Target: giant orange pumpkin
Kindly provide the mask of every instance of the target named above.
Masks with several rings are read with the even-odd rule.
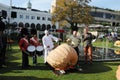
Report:
[[[77,63],[78,57],[76,52],[75,49],[67,44],[63,43],[65,44],[62,44],[57,47],[48,54],[47,59],[48,64],[49,64],[53,67],[59,69],[65,69],[70,66],[73,66]]]

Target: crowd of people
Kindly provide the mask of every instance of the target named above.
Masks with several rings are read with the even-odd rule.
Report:
[[[44,57],[44,64],[45,64],[49,65],[46,60],[49,53],[49,52],[55,48],[54,43],[54,41],[57,42],[61,41],[61,39],[56,37],[51,34],[50,33],[48,30],[45,30],[44,33],[45,34],[42,38],[40,43],[40,39],[37,36],[37,30],[35,29],[31,29],[30,33],[29,33],[27,28],[22,28],[20,34],[19,38],[20,36],[18,43],[19,41],[19,46],[22,53],[22,68],[25,69],[29,67],[30,67],[29,62],[29,56],[32,56],[33,60],[33,64],[37,64],[37,58],[38,54],[43,55]],[[80,37],[77,36],[77,31],[75,31],[77,30],[73,31],[73,35],[72,33],[71,36],[66,40],[68,45],[73,47],[77,53],[78,58],[78,62],[77,60],[76,65],[72,66],[71,65],[71,69],[75,69],[79,71],[83,70],[80,68],[79,59],[79,54],[80,52],[78,47],[81,41]],[[5,25],[1,20],[0,25],[0,53],[0,66],[1,68],[4,64],[5,66],[5,56],[7,41],[6,42],[7,38],[3,33],[5,26]],[[88,33],[88,28],[89,27],[85,28],[84,33],[85,33],[84,36],[85,34],[84,40],[85,44],[84,47],[85,45],[84,51],[85,57],[85,61],[87,64],[87,57],[89,58],[91,65],[92,63],[92,45],[91,41],[92,41],[91,35],[92,34]],[[57,71],[58,72],[54,71],[56,74],[61,74],[62,74],[63,70],[58,70],[60,71]],[[36,49],[39,45],[42,49],[42,53],[41,51],[37,51]],[[28,47],[30,47],[30,51],[29,52]],[[32,36],[29,36],[30,35]],[[32,50],[34,51],[31,51]],[[64,72],[65,74],[65,71]]]
[[[32,56],[33,58],[33,64],[37,64],[37,55],[42,55],[43,54],[44,56],[44,64],[47,64],[46,59],[49,52],[53,49],[54,49],[54,45],[53,40],[57,42],[60,40],[61,40],[61,39],[54,36],[49,33],[48,30],[45,30],[44,33],[45,34],[42,38],[42,42],[41,43],[39,38],[37,38],[37,33],[36,29],[31,29],[31,34],[30,32],[31,36],[30,39],[28,35],[29,35],[29,34],[27,29],[25,28],[24,27],[21,31],[21,36],[22,36],[20,40],[19,41],[19,46],[22,52],[22,68],[26,68],[30,66],[29,63],[28,56]],[[43,50],[44,49],[44,55],[43,52],[43,51],[37,51],[36,49],[37,47],[41,47],[39,49]],[[29,49],[33,50],[32,49],[34,50],[32,52],[28,50],[28,47],[32,47]]]
[[[41,43],[40,40],[37,36],[37,30],[35,29],[31,29],[30,33],[29,33],[27,28],[22,28],[20,33],[20,37],[18,43],[19,41],[19,46],[22,53],[22,68],[25,69],[29,67],[30,67],[29,62],[29,56],[32,56],[33,60],[33,64],[37,64],[37,56],[39,55],[43,55],[44,59],[44,64],[46,64],[50,66],[47,62],[47,57],[52,50],[54,50],[55,46],[54,45],[54,41],[57,42],[61,41],[61,39],[52,35],[48,30],[46,30],[44,31],[44,35],[41,39]],[[83,71],[82,70],[79,63],[79,55],[80,51],[78,47],[81,41],[80,37],[78,36],[77,35],[78,31],[76,30],[73,31],[73,32],[66,41],[66,42],[69,46],[73,47],[77,54],[78,58],[78,59],[75,65],[69,66],[69,69],[75,69],[79,71]],[[84,48],[85,64],[89,63],[88,62],[89,59],[90,64],[94,63],[92,61],[92,35],[93,34],[89,33],[89,28],[87,27],[86,26],[84,30],[83,33],[84,31],[84,36],[83,40],[84,44]],[[5,65],[5,55],[7,42],[7,38],[5,34],[3,34],[3,32],[5,28],[5,24],[1,21],[0,22],[0,67],[4,67],[2,66]],[[60,74],[64,74],[65,72],[65,70],[54,70],[54,73],[58,75]],[[40,51],[37,51],[36,48],[39,47]],[[29,52],[28,47],[30,47],[30,51]]]
[[[61,39],[56,37],[51,34],[50,34],[48,30],[45,30],[44,33],[45,34],[42,38],[42,42],[41,43],[37,37],[37,31],[35,29],[31,29],[31,36],[29,39],[28,34],[28,30],[25,28],[24,27],[21,31],[21,36],[22,36],[19,42],[19,45],[22,52],[22,68],[28,68],[30,66],[29,63],[28,57],[29,57],[31,53],[30,50],[29,52],[27,48],[31,45],[35,47],[36,48],[38,46],[43,46],[44,51],[41,54],[43,53],[44,57],[44,64],[50,65],[47,62],[47,57],[50,51],[54,49],[55,48],[53,40],[54,41],[56,42],[61,41]],[[87,31],[89,30],[87,26],[84,30],[84,37],[83,41],[84,43],[84,49],[85,61],[86,65],[89,59],[90,64],[92,64],[92,34]],[[66,42],[68,45],[73,47],[77,53],[78,58],[78,62],[77,60],[76,65],[72,66],[71,65],[71,69],[75,69],[79,71],[82,71],[81,67],[80,69],[79,58],[79,54],[80,52],[78,47],[81,41],[80,36],[77,36],[77,32],[78,33],[75,29],[73,32],[66,41]],[[37,54],[39,54],[35,49],[32,53],[33,60],[33,64],[37,64]],[[65,72],[65,70],[54,70],[54,73],[58,75],[60,74],[64,74]]]
[[[19,46],[22,53],[22,69],[28,69],[26,68],[30,67],[29,62],[29,56],[32,56],[33,60],[33,64],[37,64],[37,56],[40,55],[40,56],[43,55],[44,59],[44,64],[48,65],[49,67],[50,65],[47,61],[47,57],[51,51],[55,49],[54,41],[57,42],[61,41],[61,39],[52,35],[48,30],[46,30],[44,31],[44,35],[41,40],[41,43],[40,40],[37,36],[37,30],[35,29],[31,29],[30,33],[29,33],[27,28],[22,28],[20,34],[19,39],[18,43],[19,41]],[[81,64],[79,62],[79,57],[80,51],[78,47],[81,42],[80,36],[76,35],[78,34],[77,30],[74,30],[70,37],[66,39],[66,43],[70,46],[76,51],[78,58],[75,65],[70,65],[65,68],[66,69],[55,68],[57,69],[52,68],[53,72],[58,75],[65,74],[66,72],[66,70],[74,69],[80,71],[84,70],[81,68]],[[83,41],[84,42],[83,47],[85,64],[93,64],[92,55],[93,50],[92,45],[93,35],[89,32],[89,28],[87,27],[85,27],[83,31],[83,36],[84,34]],[[6,48],[8,43],[7,42],[7,36],[4,32],[5,28],[5,24],[0,17],[0,68],[4,68],[5,64],[6,66],[6,60],[5,62],[6,58],[5,60],[6,56],[5,54],[6,52]],[[119,75],[120,70],[120,66],[119,66],[117,71],[116,72],[116,77],[118,80],[120,79]],[[108,40],[112,40],[111,38],[112,34],[110,34],[108,38],[110,39]],[[30,47],[30,50],[27,48]],[[115,35],[115,39],[117,38]],[[39,50],[36,49],[38,48]],[[65,50],[64,52],[66,52]],[[62,54],[64,54],[63,52]],[[30,35],[32,36],[29,36]]]
[[[44,35],[41,40],[41,43],[40,40],[37,36],[37,30],[35,29],[31,29],[30,33],[29,33],[27,28],[22,28],[20,34],[19,39],[18,43],[19,41],[19,46],[22,53],[22,69],[28,69],[26,68],[30,67],[29,62],[29,56],[32,56],[33,60],[33,64],[37,64],[37,56],[40,55],[40,56],[43,55],[44,57],[44,64],[48,65],[49,67],[50,65],[47,61],[47,57],[51,51],[55,49],[54,42],[54,41],[56,42],[63,41],[59,38],[54,36],[47,30],[44,31]],[[77,30],[74,30],[71,35],[66,41],[67,44],[73,48],[76,52],[78,58],[75,65],[70,65],[65,68],[66,69],[55,68],[57,69],[52,68],[53,72],[58,75],[64,74],[66,73],[65,71],[69,69],[70,71],[70,69],[74,69],[80,71],[82,71],[82,68],[79,66],[81,66],[79,62],[79,55],[80,51],[78,47],[81,42],[80,36],[77,36]],[[84,52],[84,56],[85,64],[93,64],[92,55],[93,48],[92,44],[93,36],[89,31],[89,28],[87,27],[85,27],[83,31],[83,35],[84,35],[83,39],[84,45],[83,43],[84,49],[83,47]],[[6,64],[6,54],[5,56],[6,50],[8,37],[7,36],[4,32],[5,28],[5,23],[3,22],[1,16],[0,19],[0,68],[4,68],[4,67]],[[107,37],[109,41],[113,41],[117,40],[118,35],[117,35],[116,31],[115,33],[111,32],[112,33],[109,33],[108,37]],[[120,80],[120,73],[119,75],[120,70],[120,66],[118,66],[118,70],[116,72],[116,78],[119,80]],[[28,47],[30,47],[30,52],[28,48]]]

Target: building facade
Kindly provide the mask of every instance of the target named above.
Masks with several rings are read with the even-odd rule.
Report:
[[[0,16],[3,17],[4,17],[3,20],[5,23],[9,23],[13,25],[15,27],[23,27],[32,28],[36,28],[40,30],[50,29],[54,28],[51,22],[51,14],[49,12],[45,11],[41,11],[36,9],[32,9],[32,4],[30,2],[29,0],[27,8],[16,7],[12,6],[8,6],[0,3],[0,14],[1,14]]]
[[[91,16],[93,16],[94,19],[93,24],[97,24],[95,23],[100,24],[106,24],[107,25],[108,24],[110,26],[120,26],[120,13],[117,12],[113,10],[100,8],[96,7],[92,7],[90,12]],[[55,8],[57,5],[57,3],[61,0],[52,0],[51,11],[51,13],[54,12]],[[72,0],[68,0],[70,1]],[[75,1],[77,0],[73,0]]]
[[[27,4],[28,6],[25,8],[18,7],[5,5],[0,3],[0,16],[4,17],[3,21],[6,23],[10,23],[11,24],[15,27],[23,27],[32,28],[36,28],[43,31],[43,30],[48,29],[54,29],[59,27],[58,23],[54,24],[57,26],[53,26],[51,21],[52,15],[53,14],[51,14],[54,10],[56,6],[57,1],[60,1],[58,0],[52,0],[51,9],[51,13],[47,12],[48,11],[41,11],[36,9],[32,9],[32,5],[30,1],[31,0],[29,0]],[[93,7],[90,12],[90,13],[94,18],[93,24],[94,23],[102,23],[106,22],[107,23],[112,25],[110,26],[119,26],[120,24],[120,13],[117,12],[113,10],[99,8],[97,7]]]
[[[92,7],[91,11],[90,12],[91,16],[93,16],[95,21],[95,23],[101,23],[101,24],[106,22],[107,23],[111,25],[109,26],[119,26],[120,24],[120,13],[117,12],[113,10],[100,8],[96,7]]]

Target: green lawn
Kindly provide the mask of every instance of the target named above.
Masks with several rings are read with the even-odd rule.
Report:
[[[6,62],[7,66],[4,68],[0,69],[0,80],[116,80],[115,74],[117,67],[120,63],[120,61],[108,62],[94,62],[93,65],[84,65],[82,64],[84,63],[80,62],[83,69],[83,71],[81,72],[76,71],[72,70],[73,71],[67,71],[67,74],[59,76],[57,76],[54,74],[53,73],[49,68],[49,67],[43,64],[43,57],[38,57],[38,63],[37,65],[33,65],[32,63],[32,59],[31,57],[29,58],[30,64],[33,67],[29,67],[31,68],[25,70],[21,69],[21,51],[20,51],[18,46],[14,45],[12,46],[12,50],[8,50],[6,54],[7,54],[6,60],[7,58],[7,64]]]
[[[93,46],[101,47],[104,48],[109,47],[107,48],[118,49],[119,51],[120,48],[119,47],[115,47],[114,44],[114,42],[113,41],[109,41],[104,39],[103,40],[97,39],[93,44]]]

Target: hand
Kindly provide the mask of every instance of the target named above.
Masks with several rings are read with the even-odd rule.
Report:
[[[47,48],[50,48],[50,46],[47,46]]]
[[[28,55],[30,55],[27,51],[23,51]]]
[[[59,41],[61,41],[63,40],[59,38]]]

